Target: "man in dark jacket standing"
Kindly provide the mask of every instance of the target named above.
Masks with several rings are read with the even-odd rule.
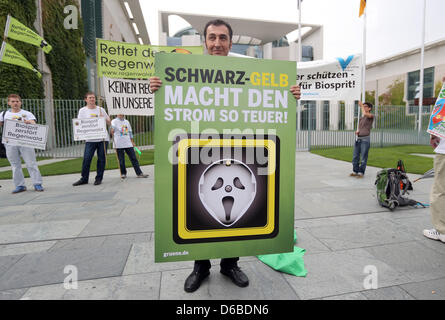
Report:
[[[368,102],[363,103],[359,101],[359,105],[361,109],[363,116],[360,118],[358,130],[356,131],[356,135],[357,135],[354,147],[352,163],[353,165],[353,171],[349,176],[355,176],[359,178],[363,177],[366,169],[368,154],[370,147],[370,134],[374,118],[374,116],[371,112],[373,105]]]

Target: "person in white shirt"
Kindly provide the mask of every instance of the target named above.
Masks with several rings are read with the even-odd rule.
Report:
[[[123,114],[119,114],[116,118],[112,120],[111,125],[111,133],[113,137],[114,147],[116,150],[118,157],[121,176],[122,180],[126,178],[127,172],[125,165],[125,154],[126,152],[132,164],[136,174],[138,178],[146,178],[149,176],[147,174],[143,174],[138,161],[135,154],[134,149],[135,144],[134,143],[132,129],[129,121],[125,119]]]
[[[439,240],[445,243],[445,140],[431,134],[430,143],[435,150],[433,151],[436,153],[434,161],[434,180],[430,195],[430,204],[433,228],[434,229],[425,229],[423,232],[424,236],[434,240]]]
[[[106,139],[91,139],[86,141],[82,166],[81,178],[72,185],[77,186],[85,184],[88,184],[90,168],[91,162],[95,152],[97,151],[97,176],[96,174],[94,185],[99,185],[102,183],[106,161],[106,151],[108,146],[109,138],[108,135]],[[94,92],[86,92],[85,99],[87,105],[79,110],[78,117],[80,119],[99,117],[103,117],[108,125],[110,125],[111,121],[104,108],[102,108],[96,105],[96,98]]]
[[[27,190],[21,164],[21,156],[25,162],[35,190],[40,192],[44,190],[42,186],[42,178],[37,165],[35,151],[33,148],[20,146],[16,146],[5,144],[6,152],[8,160],[11,164],[15,188],[12,192],[13,194],[22,192]],[[10,94],[8,97],[8,105],[12,108],[4,112],[0,113],[0,125],[3,125],[4,120],[10,120],[21,121],[27,124],[36,124],[36,118],[31,112],[21,109],[22,102],[20,96],[16,94]]]

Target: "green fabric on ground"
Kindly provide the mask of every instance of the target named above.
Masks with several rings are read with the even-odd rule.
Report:
[[[282,272],[293,275],[305,277],[307,274],[307,270],[305,269],[303,257],[306,250],[295,246],[293,252],[281,253],[277,254],[257,255],[258,259],[267,265],[276,270]],[[294,229],[294,244],[296,243],[297,239],[296,233]]]

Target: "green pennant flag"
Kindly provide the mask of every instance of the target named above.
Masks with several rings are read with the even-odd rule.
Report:
[[[8,14],[7,21],[5,27],[4,37],[7,38],[13,39],[34,45],[42,48],[45,53],[49,53],[52,49],[52,46],[47,43],[42,37],[32,30],[18,21],[18,20],[9,15]]]
[[[6,63],[15,65],[29,69],[35,72],[40,79],[42,76],[40,72],[34,68],[30,62],[19,52],[13,47],[9,44],[5,42],[3,42],[0,51],[0,61]]]

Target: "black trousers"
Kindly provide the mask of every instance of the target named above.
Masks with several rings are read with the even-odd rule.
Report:
[[[138,175],[142,174],[139,163],[136,157],[136,155],[133,148],[129,147],[130,148],[120,148],[116,149],[119,161],[119,163],[121,174],[126,175],[127,173],[126,167],[125,164],[125,154],[126,152],[132,164],[135,171],[136,175]]]
[[[204,272],[210,270],[211,266],[210,260],[196,260],[194,266],[194,271],[200,272]],[[220,265],[221,269],[230,269],[237,266],[237,262],[239,259],[239,257],[236,257],[232,258],[225,258],[221,259]]]

